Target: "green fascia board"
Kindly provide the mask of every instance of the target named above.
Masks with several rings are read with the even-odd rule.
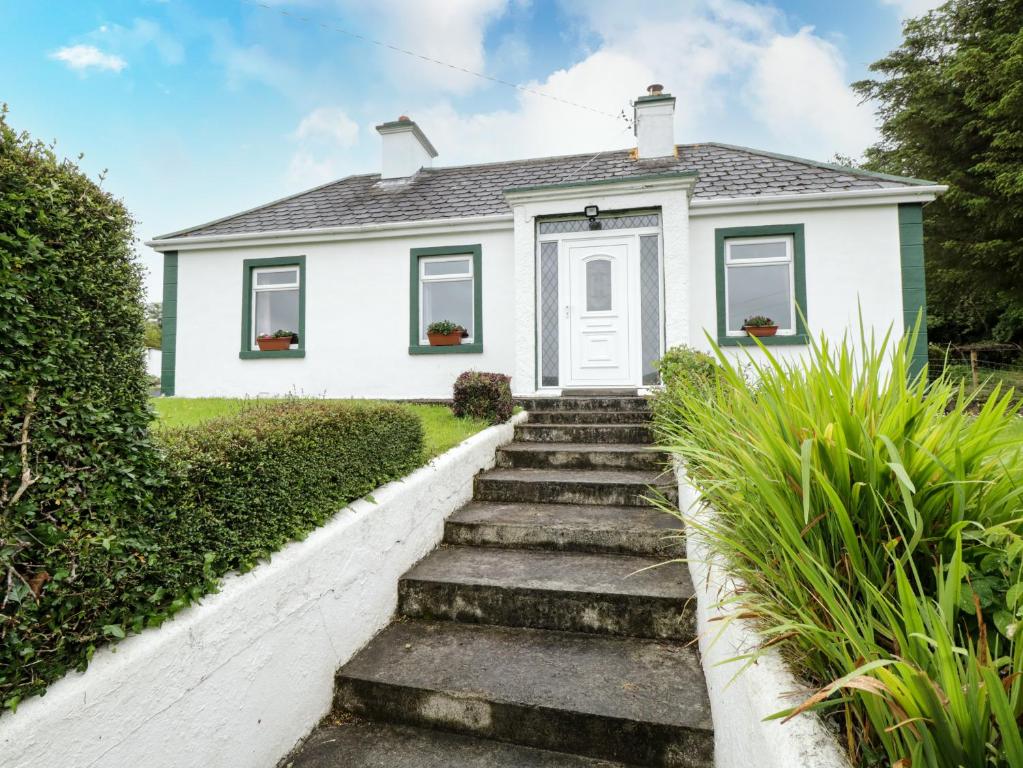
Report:
[[[478,244],[410,248],[410,280],[409,355],[428,354],[454,354],[481,353],[483,348],[482,276],[482,246]],[[438,256],[458,256],[467,255],[472,256],[473,272],[474,330],[472,343],[437,347],[422,344],[419,331],[420,299],[419,259],[423,257]]]
[[[761,337],[766,346],[796,344],[805,344],[808,336],[804,319],[809,317],[806,292],[805,263],[805,239],[804,224],[799,223],[774,225],[715,228],[715,264],[717,319],[717,340],[720,346],[740,346],[752,343],[751,336],[728,336],[727,331],[727,308],[725,292],[725,243],[727,239],[784,235],[793,237],[793,261],[796,308],[796,334],[789,336]]]
[[[641,174],[608,178],[547,184],[531,185],[519,187],[505,188],[502,192],[509,193],[514,193],[556,189],[564,189],[619,184],[628,182],[694,178],[698,178],[698,174],[695,170],[678,172],[654,174]]]
[[[889,181],[918,186],[938,186],[940,182],[905,176],[894,175],[830,163],[743,146],[716,142],[707,142],[712,146],[716,146],[768,157],[805,164],[821,168],[845,173],[853,175],[861,175]]]
[[[165,396],[174,396],[176,387],[176,358],[178,267],[178,252],[168,251],[163,254],[163,292],[161,336],[161,373],[160,384],[161,394]]]
[[[243,260],[243,282],[240,359],[254,359],[284,357],[304,357],[306,345],[305,328],[306,300],[306,255],[295,256],[249,259]],[[265,267],[286,267],[296,265],[299,269],[299,321],[297,349],[269,351],[265,352],[252,349],[252,274],[254,269]]]
[[[898,224],[900,240],[900,251],[904,332],[909,333],[920,321],[920,327],[916,345],[912,352],[910,364],[910,373],[914,376],[926,370],[928,364],[927,347],[925,258],[923,242],[923,222],[922,203],[904,203],[898,205]]]

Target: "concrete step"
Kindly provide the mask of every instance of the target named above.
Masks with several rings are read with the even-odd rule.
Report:
[[[447,546],[439,548],[406,573],[399,582],[398,613],[410,618],[449,620],[474,623],[686,641],[694,637],[693,592],[691,578],[683,563],[666,563],[656,558],[621,555]]]
[[[661,470],[667,465],[667,455],[652,448],[650,444],[603,444],[522,442],[506,444],[497,450],[496,465],[502,468],[627,469]]]
[[[526,398],[519,399],[517,403],[526,410],[532,412],[556,410],[568,410],[573,411],[586,410],[609,411],[649,411],[649,400],[645,397],[632,396],[620,397],[604,395],[595,397],[548,397]]]
[[[528,418],[528,422],[534,424],[633,424],[649,422],[652,414],[647,410],[619,410],[613,411],[591,410],[551,410],[547,411],[531,411]]]
[[[449,517],[445,525],[445,543],[475,546],[652,555],[665,559],[684,556],[684,546],[680,536],[681,522],[657,508],[645,507],[557,504],[471,502]]]
[[[403,621],[388,626],[336,674],[335,711],[380,720],[441,729],[534,747],[647,766],[711,767],[714,759],[711,714],[698,653],[687,645],[658,641],[444,622]]]
[[[474,483],[474,499],[479,501],[586,504],[634,506],[648,506],[647,497],[654,495],[656,488],[672,503],[678,503],[677,486],[671,482],[671,475],[654,471],[622,470],[505,469],[494,469],[476,476]]]
[[[529,442],[553,442],[614,444],[649,444],[653,442],[651,431],[647,423],[623,424],[557,425],[528,423],[516,425],[514,432],[514,441]]]
[[[319,728],[293,753],[281,762],[282,768],[624,768],[623,764],[543,750],[440,731],[409,726],[361,721]]]

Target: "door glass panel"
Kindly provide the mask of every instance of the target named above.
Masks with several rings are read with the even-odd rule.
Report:
[[[428,282],[422,284],[423,314],[422,334],[425,338],[425,330],[431,323],[446,320],[458,324],[467,330],[471,337],[473,333],[473,280],[456,280],[454,281]]]
[[[261,291],[255,293],[255,335],[271,334],[279,330],[291,331],[296,334],[299,329],[299,290],[289,290]]]
[[[727,271],[728,311],[728,331],[739,331],[745,319],[754,315],[763,315],[769,317],[779,326],[779,330],[792,330],[792,302],[789,264],[768,264],[760,266],[729,267]]]
[[[612,266],[610,261],[606,259],[598,259],[587,262],[586,267],[586,303],[587,311],[608,311],[612,309]]]

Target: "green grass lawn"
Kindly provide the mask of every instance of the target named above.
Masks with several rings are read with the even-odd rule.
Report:
[[[430,405],[408,404],[403,406],[417,414],[423,423],[425,440],[424,445],[425,459],[430,459],[442,453],[485,428],[487,423],[481,420],[455,417],[447,405]],[[236,398],[187,398],[161,397],[150,400],[157,414],[157,424],[171,428],[196,424],[218,417],[234,414],[258,402],[263,403],[267,401]]]

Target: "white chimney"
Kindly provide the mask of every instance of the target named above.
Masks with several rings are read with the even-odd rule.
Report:
[[[420,168],[431,167],[433,158],[439,154],[416,123],[403,115],[397,121],[384,123],[375,127],[382,137],[382,179],[406,178],[415,174]]]
[[[663,85],[653,84],[648,87],[646,96],[639,97],[634,103],[634,131],[637,138],[638,159],[660,158],[677,155],[674,137],[674,124],[675,98],[669,94],[663,93]]]

